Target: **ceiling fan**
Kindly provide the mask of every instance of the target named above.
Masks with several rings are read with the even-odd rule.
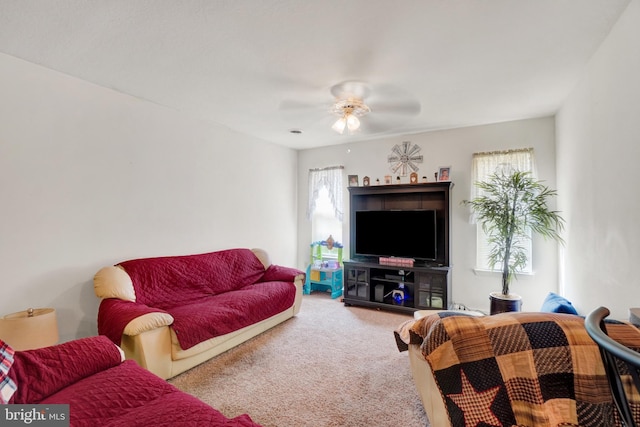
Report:
[[[281,110],[290,117],[296,117],[302,121],[322,122],[326,127],[327,117],[331,120],[331,129],[340,134],[352,135],[358,133],[375,134],[391,130],[401,125],[421,111],[420,103],[411,95],[398,87],[388,84],[372,85],[361,81],[349,80],[331,86],[327,95],[316,94],[317,98],[321,96],[325,100],[315,99],[316,102],[292,101],[286,101],[281,104]]]

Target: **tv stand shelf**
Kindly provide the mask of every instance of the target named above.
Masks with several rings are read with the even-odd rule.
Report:
[[[350,261],[344,261],[344,284],[343,297],[345,305],[358,305],[405,312],[428,309],[447,309],[451,299],[450,248],[451,199],[450,194],[453,182],[436,182],[432,183],[386,185],[349,187],[350,199]],[[415,247],[421,242],[409,239],[418,239],[417,234],[410,231],[400,237],[411,244],[403,248],[381,245],[376,250],[392,252],[390,253],[370,254],[366,252],[357,253],[356,243],[358,239],[356,212],[363,211],[419,211],[431,210],[435,212],[435,258],[426,261],[418,256],[393,253]],[[417,259],[412,267],[382,264],[378,263],[380,257],[400,256]],[[380,224],[387,231],[395,225],[391,220]],[[426,245],[433,244],[428,237],[422,237]],[[429,253],[417,247],[416,252]],[[390,236],[388,231],[380,236]]]
[[[451,291],[450,280],[450,268],[421,266],[407,267],[386,265],[370,262],[344,261],[344,287],[343,300],[346,305],[356,305],[387,309],[404,312],[429,309],[439,310],[448,308]],[[402,291],[403,298],[394,298],[394,291]]]

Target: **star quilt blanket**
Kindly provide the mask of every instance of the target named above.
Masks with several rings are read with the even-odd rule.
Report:
[[[510,313],[481,317],[458,315],[443,312],[402,324],[395,332],[399,350],[406,350],[409,344],[419,345],[422,353],[431,369],[444,401],[453,426],[575,426],[588,427],[621,426],[618,415],[611,397],[606,376],[597,345],[589,337],[584,327],[584,318],[575,315],[543,313]],[[636,350],[640,350],[640,332],[631,324],[608,321],[607,328],[611,337]],[[629,378],[630,399],[635,416],[640,417],[640,399]]]

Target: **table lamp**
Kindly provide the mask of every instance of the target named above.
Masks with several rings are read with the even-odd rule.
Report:
[[[15,350],[26,350],[50,346],[56,344],[59,338],[58,331],[56,313],[54,308],[40,308],[36,309],[30,308],[29,309],[0,317],[0,338],[8,344]]]

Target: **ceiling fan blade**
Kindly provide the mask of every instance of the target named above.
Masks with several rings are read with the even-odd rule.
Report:
[[[370,103],[369,105],[373,113],[387,114],[394,115],[400,115],[413,116],[418,115],[421,111],[421,107],[419,103],[414,101],[394,102],[382,101],[378,103]]]
[[[370,87],[367,83],[360,81],[350,80],[352,81],[345,81],[337,84],[331,87],[330,91],[333,96],[338,99],[345,99],[354,97],[360,99],[366,99],[370,95],[371,91]]]
[[[387,132],[393,130],[412,119],[412,117],[407,115],[376,114],[373,110],[370,114],[362,118],[361,119],[363,132],[369,133],[371,134]]]
[[[421,110],[421,105],[415,97],[403,89],[393,85],[387,84],[382,84],[374,86],[370,98],[366,100],[373,112],[400,115],[417,115]]]

